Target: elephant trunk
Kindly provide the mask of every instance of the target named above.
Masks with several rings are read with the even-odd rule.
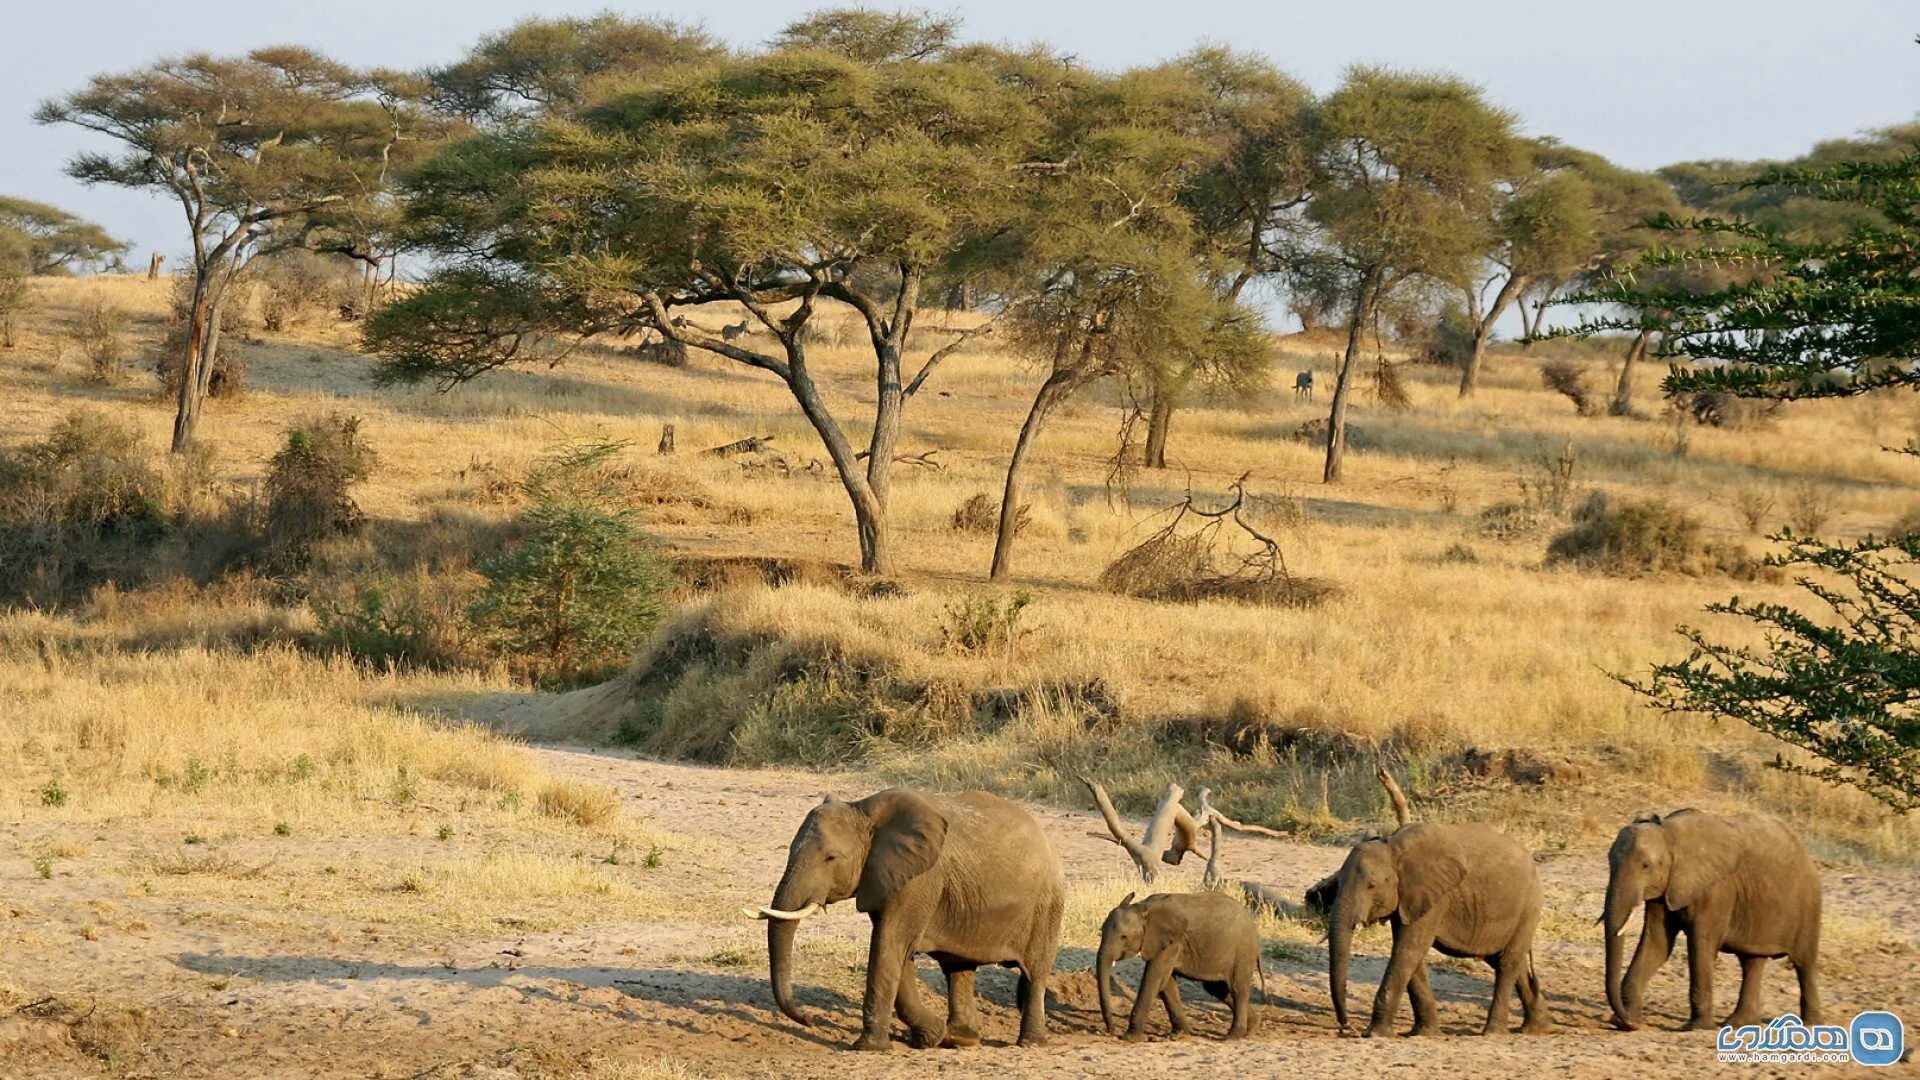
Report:
[[[1096,958],[1097,990],[1103,1028],[1110,1035],[1115,1033],[1112,1006],[1112,983],[1116,949],[1109,936],[1104,934]]]
[[[782,1013],[802,1026],[811,1026],[812,1018],[795,1003],[792,994],[792,955],[799,919],[770,919],[767,923],[767,934],[770,980],[776,1004]],[[791,911],[807,905],[811,901],[802,901],[784,879],[776,891],[772,907]]]
[[[1352,939],[1359,917],[1356,900],[1351,890],[1343,890],[1337,895],[1329,919],[1329,986],[1337,1022],[1340,1030],[1344,1032],[1348,1029],[1347,986]]]
[[[1637,896],[1625,874],[1616,872],[1610,881],[1603,918],[1603,929],[1605,936],[1605,972],[1607,1000],[1617,1026],[1629,1029],[1633,1026],[1628,1017],[1622,993],[1623,971],[1624,933]]]

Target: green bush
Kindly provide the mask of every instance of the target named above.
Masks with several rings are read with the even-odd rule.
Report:
[[[377,458],[361,439],[357,417],[335,415],[305,421],[288,428],[283,446],[270,461],[264,487],[263,537],[268,562],[284,569],[302,567],[310,558],[313,546],[324,539],[357,529],[365,519],[350,490],[369,476]]]
[[[947,649],[966,654],[1011,653],[1029,630],[1022,625],[1023,612],[1034,603],[1031,593],[1022,587],[1004,598],[988,593],[969,593],[945,607],[942,628],[942,642]]]
[[[317,637],[322,650],[341,653],[359,660],[390,668],[446,667],[454,658],[443,633],[444,620],[437,618],[418,594],[390,582],[359,585],[346,600],[321,597],[309,601],[318,625]]]
[[[627,473],[613,462],[625,443],[605,442],[567,448],[549,457],[522,485],[531,507],[521,515],[528,534],[523,539],[477,565],[487,583],[468,611],[478,632],[524,675],[543,683],[574,684],[617,669],[659,620],[671,578],[667,564],[656,555],[638,525]]]
[[[1751,578],[1760,570],[1759,564],[1743,552],[1705,540],[1700,520],[1663,500],[1611,499],[1596,491],[1575,511],[1572,527],[1551,540],[1547,554],[1548,565],[1568,563],[1608,573],[1628,576],[1668,572],[1698,575],[1720,572]]]
[[[0,602],[54,605],[79,599],[98,585],[111,581],[130,586],[146,579],[153,567],[153,548],[170,533],[173,524],[164,504],[165,479],[151,466],[138,434],[93,411],[78,411],[62,418],[44,440],[0,455]]]

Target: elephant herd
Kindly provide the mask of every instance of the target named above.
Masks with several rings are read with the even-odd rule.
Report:
[[[772,904],[748,912],[767,921],[770,978],[777,1007],[802,1026],[813,1020],[793,999],[792,956],[798,922],[849,897],[872,923],[859,1049],[889,1049],[894,1015],[906,1024],[913,1046],[969,1046],[981,1041],[974,973],[982,964],[1017,968],[1021,1046],[1045,1042],[1045,996],[1059,940],[1066,883],[1060,860],[1035,819],[1020,806],[981,791],[947,796],[892,788],[851,803],[828,798],[810,812],[795,835]],[[1606,994],[1616,1027],[1640,1027],[1645,985],[1670,954],[1675,934],[1688,937],[1691,1029],[1718,1027],[1713,1006],[1713,957],[1726,951],[1739,957],[1743,985],[1728,1025],[1759,1023],[1761,974],[1768,958],[1786,957],[1799,975],[1800,1016],[1808,1025],[1822,1022],[1816,979],[1821,899],[1818,874],[1800,842],[1781,822],[1763,815],[1725,816],[1687,809],[1637,819],[1621,830],[1609,853],[1609,882],[1601,918],[1606,950]],[[1508,1031],[1508,1001],[1518,992],[1525,1033],[1546,1032],[1553,1027],[1534,962],[1532,940],[1541,916],[1542,888],[1531,856],[1519,843],[1484,825],[1411,823],[1355,844],[1338,872],[1309,889],[1307,901],[1327,913],[1330,987],[1338,1027],[1348,1030],[1346,987],[1353,932],[1359,925],[1388,922],[1393,944],[1365,1035],[1392,1034],[1403,997],[1411,997],[1414,1035],[1437,1031],[1437,1011],[1426,968],[1429,952],[1486,960],[1495,978],[1483,1035]],[[1103,1023],[1114,1032],[1110,987],[1114,962],[1138,954],[1147,960],[1125,1035],[1142,1039],[1153,1005],[1163,1004],[1176,1035],[1188,1029],[1174,975],[1195,980],[1233,1010],[1228,1039],[1251,1029],[1251,982],[1259,970],[1260,943],[1251,912],[1225,893],[1128,896],[1106,919],[1097,956],[1097,979]],[[949,985],[945,1018],[922,997],[913,959],[922,953],[936,961]],[[1634,907],[1645,912],[1639,944],[1622,974],[1623,937]]]

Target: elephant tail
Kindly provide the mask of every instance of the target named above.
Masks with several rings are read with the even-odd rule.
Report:
[[[1537,967],[1532,949],[1530,946],[1526,975],[1527,983],[1530,994],[1537,999],[1540,995],[1540,985],[1537,975]]]
[[[1268,990],[1265,975],[1264,952],[1256,952],[1256,971],[1258,976],[1260,988],[1260,1000],[1263,1005],[1271,1005],[1272,1003]]]

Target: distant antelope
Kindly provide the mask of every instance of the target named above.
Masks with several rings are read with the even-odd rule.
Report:
[[[744,320],[737,324],[722,326],[721,335],[724,341],[730,342],[749,333],[749,322]]]
[[[1297,372],[1294,383],[1294,391],[1297,399],[1303,398],[1309,401],[1314,400],[1314,374],[1312,370],[1304,370]]]

